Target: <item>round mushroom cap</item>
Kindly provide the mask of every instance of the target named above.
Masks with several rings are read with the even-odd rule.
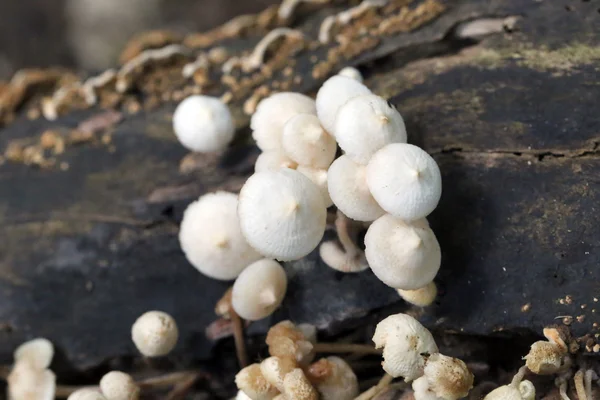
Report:
[[[501,386],[495,389],[489,393],[484,397],[484,400],[535,400],[535,388],[531,381],[525,380],[519,383],[518,387],[511,385],[507,385]]]
[[[277,357],[274,356],[267,358],[260,363],[261,372],[265,379],[272,385],[276,387],[280,391],[284,391],[284,379],[286,375],[297,367],[296,362],[290,358],[284,357]]]
[[[44,369],[49,367],[53,358],[54,350],[52,343],[48,340],[44,338],[36,338],[20,345],[15,351],[13,356],[15,363],[21,363],[25,362],[30,364],[34,369]]]
[[[297,171],[301,173],[312,181],[318,188],[323,198],[324,203],[326,208],[330,207],[333,203],[331,199],[329,194],[327,178],[328,176],[328,169],[319,169],[306,166],[298,166]]]
[[[331,77],[322,85],[317,94],[316,99],[316,110],[318,117],[327,132],[334,133],[335,122],[338,111],[347,101],[358,96],[370,94],[371,92],[366,86],[354,79],[344,76],[336,75]]]
[[[248,266],[238,277],[233,285],[232,294],[232,305],[234,310],[241,318],[252,321],[260,320],[270,315],[279,307],[285,296],[287,285],[287,278],[284,270],[278,262],[268,259],[262,259]]]
[[[27,399],[28,400],[51,400],[55,399],[56,379],[55,374],[51,371],[45,368],[39,369],[33,364],[27,361],[17,361],[7,378],[8,388],[8,398],[15,400]]]
[[[374,154],[388,144],[397,143],[405,143],[407,139],[406,131],[403,119],[399,112],[388,101],[374,94],[370,94],[352,98],[340,108],[337,115],[333,132],[340,147],[350,159],[360,164],[366,165]]]
[[[425,286],[421,288],[412,290],[407,290],[397,289],[398,294],[407,302],[414,305],[421,307],[425,307],[431,305],[435,299],[437,295],[437,287],[434,282],[430,282]]]
[[[238,213],[242,232],[249,244],[256,250],[266,257],[284,261],[297,260],[307,255],[316,248],[324,234],[326,225],[326,206],[319,188],[308,178],[301,173],[290,169],[282,169],[276,172],[268,171],[256,173],[250,177],[240,191],[238,209]]]
[[[427,380],[426,376],[421,376],[412,382],[413,395],[415,400],[445,400],[435,395],[431,389]]]
[[[526,365],[533,373],[541,375],[550,375],[559,371],[562,365],[564,352],[558,344],[545,341],[537,341],[531,345],[529,353],[524,357],[526,361]]]
[[[282,142],[283,128],[286,122],[294,116],[301,113],[316,114],[315,101],[309,97],[299,93],[287,92],[280,92],[272,95],[260,101],[255,112],[252,116],[250,126],[253,131],[253,137],[258,147],[263,151],[275,150],[282,151]]]
[[[138,400],[140,393],[140,389],[133,379],[130,375],[119,371],[111,371],[102,377],[99,384],[101,392],[105,396],[107,400]]]
[[[220,151],[225,149],[233,139],[235,131],[235,125],[231,114],[227,105],[216,98],[198,95],[193,95],[183,100],[177,107],[173,116],[173,126],[176,136],[183,146],[194,152],[207,153]]]
[[[403,143],[396,143],[388,145],[377,152],[368,163],[366,177],[367,184],[373,196],[380,206],[387,212],[406,221],[416,220],[427,216],[435,209],[440,199],[442,191],[441,173],[437,164],[431,156],[417,146]]]
[[[147,357],[154,357],[163,356],[169,353],[176,345],[178,338],[178,329],[175,320],[167,313],[160,311],[148,311],[140,316],[133,325],[131,332],[133,341],[140,353]]]
[[[252,400],[270,400],[276,397],[279,393],[276,387],[269,383],[262,374],[261,369],[259,364],[251,364],[240,371],[235,377],[236,387]]]
[[[303,400],[318,400],[318,393],[306,377],[302,369],[297,368],[285,375],[284,382],[284,388],[283,393],[286,399]]]
[[[426,378],[430,389],[436,396],[446,400],[456,400],[467,396],[470,390],[473,386],[474,377],[466,365],[462,360],[437,353],[430,355],[426,362],[424,370],[424,375]]]
[[[292,160],[281,151],[272,150],[270,151],[262,152],[258,157],[255,163],[255,172],[273,171],[277,171],[283,168],[296,169],[298,164]]]
[[[433,281],[439,269],[441,262],[441,250],[435,235],[425,219],[411,222],[406,222],[387,213],[370,225],[365,236],[365,253],[369,266],[377,277],[384,283],[393,288],[407,290],[413,290],[421,288]]]
[[[388,317],[383,320],[377,325],[373,338],[376,348],[383,348],[383,361],[382,365],[384,370],[393,377],[403,377],[407,383],[423,375],[427,356],[439,352],[436,344],[431,333],[414,318],[405,314],[396,314]]]
[[[213,279],[226,280],[235,279],[243,269],[253,262],[263,258],[246,241],[241,231],[237,212],[238,198],[236,194],[221,191],[201,196],[198,200],[190,204],[186,209],[180,226],[179,237],[180,245],[188,260],[199,272]]]
[[[329,195],[336,206],[341,212],[353,220],[362,221],[373,221],[386,213],[374,199],[369,190],[366,181],[366,168],[362,165],[355,163],[346,155],[342,155],[333,162],[328,171],[327,181]]]
[[[324,130],[320,123],[318,118],[313,114],[298,114],[287,121],[283,129],[282,145],[286,155],[291,159],[300,165],[316,168],[328,168],[334,160],[337,148],[336,140]]]
[[[360,71],[357,69],[353,67],[343,67],[338,73],[339,76],[342,76],[353,79],[361,83],[363,83],[363,77]]]
[[[81,389],[77,390],[70,395],[66,400],[107,400],[105,396],[101,392],[96,389],[86,388]]]
[[[343,359],[333,356],[320,360],[309,368],[309,376],[311,372],[316,379],[315,386],[323,399],[332,400],[352,400],[359,395],[359,387],[357,378],[351,367]]]

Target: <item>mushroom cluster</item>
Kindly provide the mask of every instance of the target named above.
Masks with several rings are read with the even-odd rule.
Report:
[[[318,400],[352,400],[357,396],[359,391],[357,378],[350,366],[343,359],[336,357],[329,357],[313,362],[315,356],[314,347],[316,340],[316,330],[313,326],[304,324],[296,325],[289,321],[284,321],[275,325],[269,330],[266,340],[270,356],[259,363],[252,364],[242,369],[236,376],[235,381],[239,391],[237,398],[257,400]]]
[[[474,377],[462,360],[440,354],[434,339],[430,332],[411,316],[404,314],[396,314],[386,318],[377,325],[373,338],[376,348],[383,348],[383,369],[393,377],[402,377],[407,382],[412,382],[415,400],[455,400],[467,396],[473,385]]]
[[[16,400],[51,400],[55,398],[56,382],[56,378],[54,373],[49,368],[54,355],[54,348],[51,342],[43,338],[38,338],[24,343],[17,348],[13,354],[14,362],[13,368],[7,378],[8,388],[7,394],[9,399]]]

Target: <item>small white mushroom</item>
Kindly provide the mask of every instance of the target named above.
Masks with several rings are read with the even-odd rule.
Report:
[[[535,388],[532,382],[527,380],[525,380],[516,385],[511,384],[502,386],[495,389],[485,396],[484,400],[535,400]]]
[[[337,147],[335,139],[324,130],[320,123],[318,118],[313,114],[306,114],[302,113],[295,116],[289,119],[284,126],[283,131],[282,145],[286,155],[300,165],[316,168],[328,168],[334,160]]]
[[[235,381],[237,388],[252,400],[271,400],[276,397],[279,393],[276,387],[268,382],[262,374],[261,369],[259,364],[251,364],[240,371],[236,376]]]
[[[281,92],[270,96],[260,101],[255,112],[252,116],[250,126],[253,131],[252,135],[258,147],[264,151],[275,150],[282,151],[282,142],[283,128],[286,122],[294,116],[301,113],[316,114],[315,101],[309,97],[299,93],[285,92]]]
[[[48,369],[43,369],[35,368],[34,364],[27,362],[21,362],[17,361],[7,378],[8,388],[8,398],[11,400],[51,400],[55,399],[56,379],[55,374]]]
[[[188,149],[195,152],[206,153],[221,151],[225,149],[233,139],[235,131],[235,125],[230,111],[226,104],[217,98],[199,95],[193,95],[183,100],[177,107],[173,116],[173,127],[176,135],[181,144]]]
[[[299,172],[288,169],[282,169],[276,172],[271,171],[256,173],[250,177],[240,191],[238,209],[238,213],[242,232],[250,245],[266,257],[287,261],[299,259],[307,255],[316,248],[324,234],[326,223],[326,209],[323,197],[317,186],[308,178]]]
[[[297,169],[297,164],[283,153],[283,152],[275,150],[270,151],[262,152],[258,157],[255,163],[255,172],[273,171],[277,171],[282,168]]]
[[[352,400],[359,395],[359,389],[357,377],[351,367],[341,358],[332,356],[324,358],[313,364],[308,369],[309,379],[312,381],[323,400]]]
[[[393,377],[403,377],[407,383],[423,375],[426,360],[428,356],[439,352],[436,344],[430,332],[415,319],[405,314],[397,314],[388,317],[380,322],[377,326],[373,338],[376,348],[383,348],[383,361],[382,365],[384,370]]]
[[[366,181],[366,168],[354,162],[348,157],[344,155],[335,160],[328,170],[327,182],[329,194],[333,202],[340,211],[350,218],[359,221],[373,221],[386,213],[374,199],[369,190]]]
[[[178,338],[178,329],[175,320],[167,313],[160,311],[148,311],[139,317],[132,326],[131,333],[133,342],[142,355],[149,357],[154,357],[163,356],[169,353],[176,345]]]
[[[54,349],[52,343],[48,340],[44,338],[37,338],[21,344],[14,352],[14,357],[15,363],[27,363],[36,369],[45,369],[50,366],[54,353]]]
[[[111,371],[103,376],[100,381],[99,386],[102,393],[106,398],[108,400],[137,400],[140,395],[140,389],[133,379],[130,375],[119,371]]]
[[[267,358],[260,363],[261,372],[265,379],[272,385],[276,387],[280,391],[284,391],[284,379],[286,375],[297,367],[296,361],[288,357],[277,357],[273,356],[268,358]]]
[[[236,194],[220,191],[201,196],[198,200],[190,204],[186,209],[180,226],[179,239],[181,247],[189,262],[201,273],[214,279],[225,280],[235,279],[243,269],[253,262],[263,257],[249,245],[241,232],[239,219],[237,214],[238,198]]]
[[[363,77],[359,70],[353,67],[346,67],[342,68],[338,73],[338,75],[350,78],[355,80],[361,83],[363,83]]]
[[[320,169],[304,166],[298,166],[296,170],[301,173],[305,176],[309,178],[318,188],[321,193],[326,208],[330,207],[333,203],[330,197],[328,189],[328,185],[327,181],[328,173],[327,169]]]
[[[370,94],[352,98],[340,108],[337,115],[333,132],[340,147],[350,159],[365,166],[376,152],[391,143],[405,143],[407,139],[405,126],[402,116],[388,101],[374,94]]]
[[[371,92],[365,85],[351,78],[337,75],[331,77],[322,85],[317,94],[316,99],[316,110],[318,117],[326,131],[334,135],[335,120],[339,109],[349,100],[358,96],[370,94]]]
[[[107,400],[105,396],[99,391],[95,389],[89,388],[83,388],[75,391],[68,396],[67,400]]]
[[[285,272],[278,262],[268,259],[262,259],[248,266],[238,277],[233,285],[232,294],[232,305],[234,310],[241,318],[252,321],[259,320],[264,318],[270,315],[279,307],[285,296],[287,285],[287,278]]]
[[[424,370],[424,376],[430,391],[434,393],[436,397],[446,400],[456,400],[467,396],[470,390],[473,386],[474,377],[462,360],[437,353],[429,356],[426,362]]]
[[[424,218],[420,220],[409,223],[388,214],[376,220],[368,229],[365,238],[365,254],[370,267],[377,277],[385,284],[396,289],[411,290],[423,287],[432,281],[438,272],[441,262],[441,250],[435,235]]]
[[[437,295],[437,287],[434,282],[430,282],[430,283],[421,288],[410,290],[397,289],[398,294],[407,302],[414,305],[421,307],[425,307],[431,305],[435,299]]]
[[[372,157],[367,166],[366,181],[372,195],[382,208],[393,215],[408,221],[420,219],[430,214],[436,207],[440,199],[442,191],[441,173],[437,164],[431,156],[417,146],[403,143],[394,143],[386,146],[380,150]]]

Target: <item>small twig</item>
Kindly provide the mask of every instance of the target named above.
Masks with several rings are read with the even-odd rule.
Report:
[[[386,373],[377,384],[366,391],[362,393],[357,397],[353,400],[369,400],[376,396],[388,387],[394,378],[390,375]]]
[[[344,353],[367,354],[373,354],[378,355],[382,354],[382,350],[376,349],[372,346],[363,344],[355,344],[333,343],[317,343],[313,346],[316,353]]]

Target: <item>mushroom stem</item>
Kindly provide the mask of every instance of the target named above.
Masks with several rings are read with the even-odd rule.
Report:
[[[191,375],[191,376],[177,384],[173,388],[167,395],[166,400],[176,400],[183,399],[185,396],[191,389],[197,381],[199,377],[198,375]]]
[[[355,237],[357,233],[357,223],[355,223],[342,213],[338,210],[335,222],[336,231],[337,231],[338,238],[344,249],[346,253],[350,256],[355,256],[361,252],[360,248],[357,246],[353,237]]]
[[[343,353],[366,354],[375,354],[379,355],[382,354],[382,351],[374,348],[373,346],[361,344],[330,343],[316,343],[313,347],[316,353]]]
[[[511,386],[517,389],[519,385],[523,379],[528,369],[525,365],[521,367],[520,368],[513,378],[510,385]]]
[[[598,379],[598,376],[593,369],[588,369],[585,373],[585,388],[587,397],[589,400],[593,400],[592,389],[592,381]]]
[[[230,315],[233,325],[233,333],[236,350],[236,355],[241,368],[248,366],[248,360],[245,343],[242,320],[231,307]]]
[[[570,400],[570,399],[567,393],[567,381],[564,377],[560,377],[555,380],[555,385],[558,386],[560,395],[562,400]]]
[[[377,384],[366,391],[362,393],[357,397],[353,400],[370,400],[376,396],[389,386],[393,379],[393,377],[386,373]]]
[[[574,379],[575,388],[577,396],[579,400],[592,400],[587,397],[587,395],[584,383],[584,371],[581,369],[575,373],[573,380]]]

